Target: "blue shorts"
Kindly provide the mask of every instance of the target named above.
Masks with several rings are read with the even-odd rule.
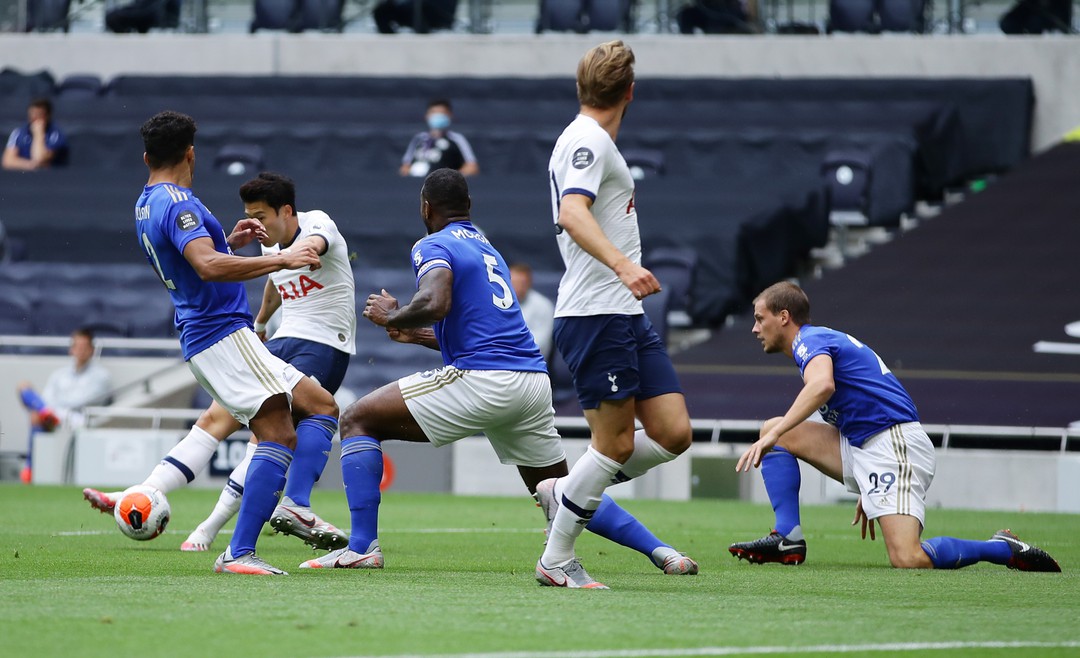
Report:
[[[616,400],[628,398],[647,399],[670,393],[682,393],[673,365],[663,343],[646,315],[607,315],[555,318],[554,339],[572,375],[579,401],[583,409],[596,409],[602,400]]]
[[[292,365],[300,372],[314,379],[326,390],[332,394],[336,393],[344,378],[349,364],[350,355],[342,351],[321,343],[298,338],[287,337],[269,340],[265,345],[272,354]]]

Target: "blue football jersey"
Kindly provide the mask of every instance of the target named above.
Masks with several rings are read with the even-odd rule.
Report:
[[[483,235],[470,222],[453,222],[439,232],[426,236],[415,244],[412,251],[413,267],[418,281],[434,268],[447,268],[453,272],[452,305],[447,316],[434,325],[434,329],[445,364],[462,369],[528,371],[546,372],[546,365],[533,338],[524,321],[518,301],[510,284],[509,270],[503,258]]]
[[[828,354],[832,359],[835,390],[830,399],[819,410],[825,421],[837,427],[853,446],[859,447],[866,439],[897,424],[919,421],[917,410],[907,391],[875,352],[851,336],[825,327],[803,325],[792,343],[794,359],[802,372],[810,360],[821,354]]]
[[[183,255],[184,248],[193,239],[209,236],[218,252],[231,254],[224,232],[219,222],[189,189],[166,183],[145,187],[135,207],[135,224],[138,240],[152,266],[168,290],[176,310],[175,324],[179,332],[183,356],[187,360],[240,328],[253,326],[244,286],[238,282],[204,282]]]

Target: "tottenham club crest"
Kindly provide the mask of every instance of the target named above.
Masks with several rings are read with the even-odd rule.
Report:
[[[572,158],[572,166],[577,169],[584,169],[590,166],[595,160],[594,155],[590,149],[583,147],[575,151]]]

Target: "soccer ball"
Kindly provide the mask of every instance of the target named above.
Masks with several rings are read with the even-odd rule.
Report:
[[[141,541],[151,540],[160,535],[165,529],[170,519],[171,510],[165,495],[157,489],[143,485],[137,485],[124,490],[114,508],[114,517],[121,532],[130,538]]]

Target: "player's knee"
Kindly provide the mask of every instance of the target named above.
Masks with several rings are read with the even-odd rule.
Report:
[[[315,406],[314,413],[320,415],[330,416],[337,419],[340,411],[335,399],[331,395],[327,394],[326,399],[321,399]]]
[[[763,437],[770,431],[778,424],[782,421],[782,417],[774,417],[764,421],[759,432],[759,438]]]
[[[341,437],[348,437],[366,435],[367,433],[364,426],[368,412],[366,400],[362,398],[350,404],[347,408],[340,412],[339,425],[339,429]]]
[[[664,446],[669,452],[678,455],[688,450],[692,442],[693,434],[691,426],[688,419],[685,423],[679,423],[678,426],[672,429]]]
[[[891,565],[895,568],[900,569],[919,569],[932,568],[932,564],[924,551],[919,546],[913,548],[895,549],[888,550]]]

